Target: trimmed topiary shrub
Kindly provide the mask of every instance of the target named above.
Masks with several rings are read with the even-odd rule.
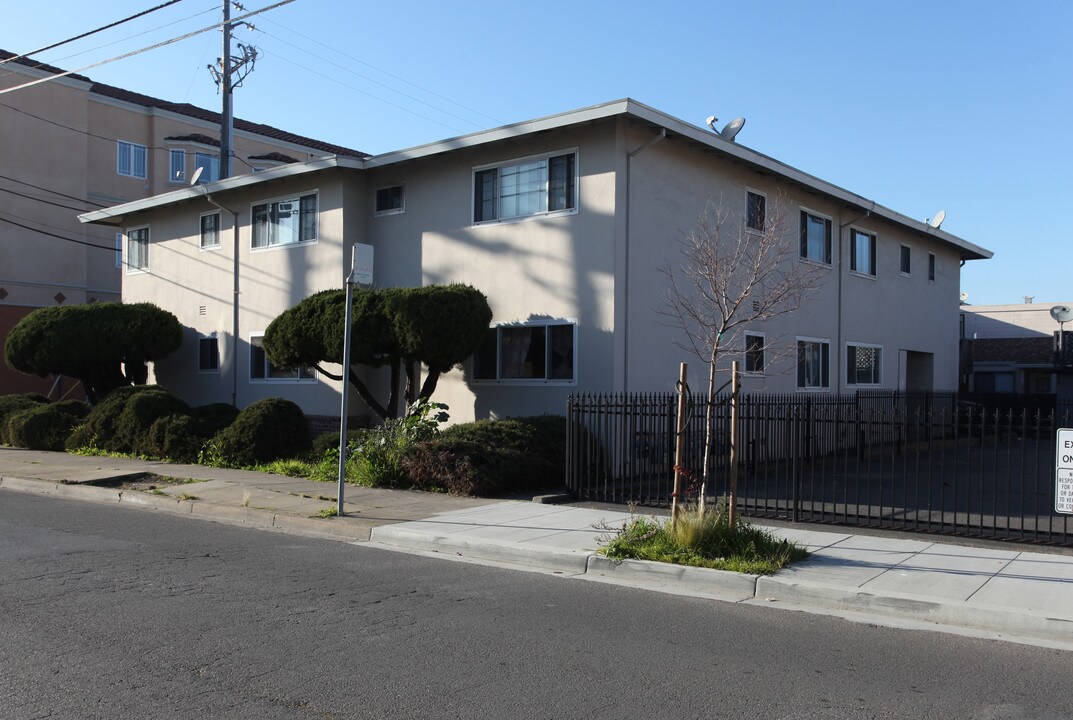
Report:
[[[214,436],[220,431],[232,424],[239,414],[239,410],[227,403],[214,403],[200,406],[191,409],[191,414],[199,423],[199,434],[206,438],[210,438]]]
[[[442,489],[455,494],[486,496],[563,486],[564,480],[566,423],[562,416],[539,416],[535,417],[500,420],[486,420],[456,425],[447,429],[436,438],[418,445],[410,451],[404,461],[405,470],[413,487],[421,489]]]
[[[191,463],[197,462],[199,454],[207,439],[201,432],[201,425],[197,419],[188,415],[174,414],[160,417],[154,421],[150,427],[144,442],[145,454],[178,462]]]
[[[248,466],[284,458],[303,457],[311,451],[311,444],[308,426],[301,410],[295,403],[279,398],[267,398],[256,402],[241,411],[233,423],[216,435],[213,441],[215,452],[221,463],[234,466]]]
[[[16,394],[0,396],[0,429],[2,429],[7,416],[15,412],[23,410],[31,409],[39,405],[49,403],[48,398],[42,395],[35,393],[28,393],[24,394]]]
[[[54,404],[46,404],[34,403],[33,407],[11,413],[6,418],[1,429],[3,442],[9,445],[37,450],[62,451],[65,443],[72,430],[88,412],[88,406],[79,401],[66,401]]]
[[[112,391],[87,415],[85,423],[72,433],[66,444],[68,451],[89,446],[110,452],[148,454],[147,440],[149,429],[155,420],[166,415],[188,414],[189,410],[187,405],[160,386],[125,386]]]

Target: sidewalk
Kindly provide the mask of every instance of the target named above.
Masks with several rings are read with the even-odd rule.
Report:
[[[117,458],[104,458],[0,448],[0,490],[32,492],[100,502],[113,502],[227,522],[378,545],[394,549],[538,570],[575,578],[716,599],[843,616],[852,620],[962,632],[1073,650],[1073,551],[1032,552],[1019,545],[976,547],[943,542],[934,536],[879,536],[803,528],[769,528],[773,533],[805,545],[814,556],[768,577],[636,561],[612,562],[594,553],[603,537],[630,517],[627,513],[529,502],[484,500],[426,493],[346,487],[345,517],[319,518],[317,512],[336,506],[335,485],[261,473]],[[197,483],[161,487],[162,494],[87,485],[140,476],[145,473],[203,480]]]

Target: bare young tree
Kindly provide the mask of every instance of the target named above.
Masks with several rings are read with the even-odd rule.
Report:
[[[818,265],[800,261],[798,233],[791,231],[783,216],[784,197],[778,196],[772,204],[759,195],[752,198],[744,216],[730,213],[723,204],[710,201],[700,215],[695,228],[679,237],[680,261],[677,267],[668,262],[662,270],[668,281],[664,294],[665,307],[658,311],[667,318],[667,324],[682,330],[685,339],[678,342],[679,346],[697,356],[708,368],[707,392],[709,400],[706,410],[703,467],[699,499],[700,511],[705,508],[714,431],[713,402],[719,363],[745,353],[744,332],[748,327],[796,311],[822,282]],[[765,341],[764,352],[781,349]],[[736,504],[732,491],[730,500],[732,510]]]

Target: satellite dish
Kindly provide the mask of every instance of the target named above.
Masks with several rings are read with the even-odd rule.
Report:
[[[202,174],[204,170],[204,166],[199,166],[194,172],[191,178],[190,183],[191,186],[196,185]]]
[[[945,219],[946,215],[945,210],[939,210],[936,214],[928,223],[931,227],[938,230]]]
[[[1068,306],[1061,306],[1055,306],[1050,309],[1050,316],[1056,321],[1061,324],[1068,322],[1073,321],[1073,309]]]
[[[969,293],[964,291],[960,293],[959,298],[961,303],[965,303],[968,299],[969,295]]]
[[[728,123],[718,134],[725,140],[732,142],[743,127],[746,122],[744,117],[737,117]]]
[[[705,122],[713,132],[718,132],[715,127],[715,123],[719,119],[713,115],[707,117]]]

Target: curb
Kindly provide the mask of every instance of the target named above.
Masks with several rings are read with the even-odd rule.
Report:
[[[446,535],[431,535],[410,531],[395,525],[372,528],[371,541],[396,547],[445,554],[449,554],[533,567],[558,573],[582,575],[586,573],[591,552],[570,551],[544,547],[500,543],[477,538],[463,538]]]
[[[891,593],[880,594],[782,579],[777,575],[761,577],[757,580],[756,600],[767,602],[782,602],[807,608],[821,608],[865,613],[885,617],[894,617],[942,625],[996,632],[1003,632],[1054,640],[1073,641],[1073,618],[1046,617],[1012,609],[978,605],[963,601],[944,601],[907,594]]]
[[[587,578],[620,584],[626,584],[659,591],[702,596],[733,602],[755,599],[758,576],[715,569],[694,567],[631,559],[613,560],[594,553],[589,558],[586,574]]]

